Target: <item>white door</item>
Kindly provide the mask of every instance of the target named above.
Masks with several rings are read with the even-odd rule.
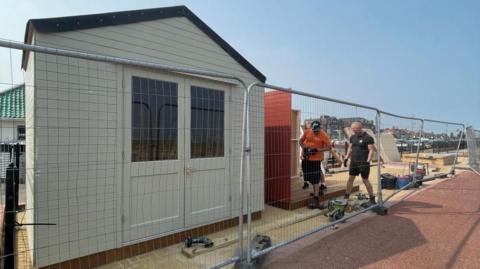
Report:
[[[124,113],[125,117],[125,153],[123,187],[123,243],[157,237],[166,233],[231,217],[230,187],[228,159],[230,135],[229,131],[229,96],[230,86],[220,83],[128,68],[124,73],[125,89]]]
[[[186,128],[185,151],[186,162],[185,193],[185,227],[195,226],[226,218],[231,216],[229,165],[230,129],[229,99],[230,87],[223,84],[200,80],[187,80],[185,84],[186,90],[186,103],[187,113],[185,119]]]
[[[127,242],[156,236],[160,234],[184,227],[184,151],[184,121],[185,115],[184,78],[133,69],[126,69],[124,77],[125,81],[125,114],[125,154],[123,188],[123,241]]]

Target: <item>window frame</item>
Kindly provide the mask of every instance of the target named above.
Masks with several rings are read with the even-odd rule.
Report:
[[[227,94],[225,90],[220,87],[211,86],[193,82],[189,85],[187,90],[190,92],[190,126],[188,126],[190,129],[190,147],[189,145],[190,150],[189,154],[191,159],[216,158],[222,158],[226,156],[226,125],[227,121],[226,120],[228,116],[226,103],[227,101]],[[194,89],[199,91],[203,90],[210,91],[210,93],[214,95],[217,94],[221,95],[221,112],[222,114],[221,129],[221,149],[217,152],[217,148],[210,146],[215,145],[216,140],[212,143],[208,143],[208,139],[212,136],[203,136],[207,139],[204,150],[202,147],[198,153],[198,148],[197,144],[194,144],[195,136],[195,129],[204,129],[202,128],[194,128],[194,119],[201,115],[193,109],[196,101],[202,101],[202,98],[195,97],[194,96]],[[203,98],[203,100],[209,102],[211,99],[207,98]],[[214,106],[213,110],[217,109],[216,108],[214,103]],[[209,107],[212,103],[208,103]],[[213,149],[214,150],[210,152],[208,151]],[[193,99],[197,98],[197,100]],[[219,154],[217,153],[222,152]]]
[[[153,78],[149,76],[132,74],[131,79],[131,97],[130,101],[131,109],[131,162],[146,162],[165,161],[178,160],[179,158],[179,131],[179,121],[178,117],[180,84],[177,81],[160,78]],[[140,95],[142,102],[144,95],[149,96],[145,99],[152,103],[147,104],[147,108],[154,104],[155,111],[153,115],[150,111],[149,119],[150,123],[145,129],[142,115],[136,117],[135,99]],[[162,109],[167,105],[175,107],[169,116],[173,117],[174,126],[166,126],[173,121],[159,116],[161,111],[158,111],[157,101],[163,100]],[[174,139],[171,140],[170,148],[162,148],[165,142],[166,137],[164,132],[169,129],[174,131],[172,132]],[[170,94],[155,95],[150,93],[156,90],[165,93],[170,91]],[[158,138],[161,131],[163,134],[162,139],[153,140],[153,133],[155,132]],[[162,128],[158,123],[162,120],[167,125]],[[160,99],[159,96],[164,96],[166,99],[171,98],[170,102]],[[144,132],[149,132],[149,136],[143,139]],[[153,89],[149,87],[151,82],[154,82],[155,88]],[[165,153],[164,150],[173,150],[175,153]],[[140,141],[140,149],[137,149],[136,141]],[[146,88],[142,88],[142,82],[147,82]],[[162,85],[162,89],[156,89],[158,84]],[[151,100],[151,95],[156,96],[155,101]],[[175,86],[167,89],[164,85]],[[140,140],[136,138],[140,131]],[[138,151],[142,152],[139,156],[137,153]],[[137,80],[140,85],[136,85]],[[140,125],[138,123],[137,119],[139,119]],[[174,154],[169,157],[168,154]],[[156,121],[156,125],[152,124]],[[146,142],[146,146],[142,145]],[[152,144],[156,149],[152,148]],[[141,89],[136,89],[137,86]]]
[[[26,130],[25,125],[17,125],[16,132],[17,130],[17,139],[18,141],[22,141],[26,140]],[[23,129],[23,138],[20,138],[20,129]]]

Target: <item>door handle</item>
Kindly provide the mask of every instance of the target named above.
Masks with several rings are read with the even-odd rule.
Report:
[[[185,174],[188,176],[192,174],[193,170],[190,166],[187,166],[185,169]]]

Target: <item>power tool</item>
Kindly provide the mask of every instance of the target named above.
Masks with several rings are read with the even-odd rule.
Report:
[[[194,245],[203,245],[203,247],[208,248],[214,247],[213,246],[214,244],[208,237],[204,236],[200,236],[196,237],[187,237],[185,241],[185,246],[188,247],[188,248],[193,246]]]

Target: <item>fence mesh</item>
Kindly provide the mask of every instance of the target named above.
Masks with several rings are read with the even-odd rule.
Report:
[[[252,238],[266,236],[270,238],[274,247],[309,233],[326,225],[340,217],[343,211],[335,215],[328,209],[329,201],[335,198],[343,198],[347,187],[348,176],[348,166],[350,162],[346,157],[349,140],[353,133],[350,127],[353,122],[361,122],[365,131],[375,140],[376,132],[375,120],[376,112],[361,108],[285,92],[268,89],[265,93],[264,110],[265,129],[251,128],[251,135],[265,134],[264,141],[258,140],[258,144],[252,144],[252,148],[265,145],[265,154],[252,154],[252,163],[265,162],[265,174],[253,179],[253,182],[264,182],[265,194],[252,195],[251,200],[255,203],[265,203],[261,219],[252,223]],[[348,213],[361,209],[360,204],[368,201],[369,194],[361,178],[356,178],[349,201],[354,206],[349,206]],[[377,196],[377,179],[376,158],[374,153],[371,168],[366,159],[357,166],[359,171],[370,171],[370,181],[373,185],[372,196]],[[318,123],[321,130],[317,133],[313,132],[312,125]],[[358,199],[356,195],[360,190],[368,200]],[[324,152],[319,152],[324,148],[328,149]],[[340,204],[346,200],[337,200]],[[312,149],[320,151],[311,153]]]
[[[392,115],[381,114],[381,148],[380,153],[382,160],[382,177],[383,181],[382,190],[382,197],[386,200],[399,189],[410,183],[414,173],[413,168],[417,160],[418,147],[421,140],[422,128],[422,123],[420,119],[405,118]]]
[[[468,127],[466,133],[466,139],[468,150],[468,163],[470,167],[479,173],[480,173],[480,131],[476,130],[471,127]]]
[[[248,133],[250,142],[249,148],[244,149],[244,87],[229,80],[211,79],[148,68],[41,53],[31,53],[24,78],[0,79],[1,95],[17,91],[22,84],[24,111],[17,119],[0,117],[0,178],[4,183],[8,164],[19,160],[20,175],[18,196],[20,207],[9,211],[17,213],[16,245],[13,254],[3,254],[1,262],[14,255],[18,267],[41,267],[67,262],[80,268],[107,265],[126,268],[141,264],[153,268],[205,268],[250,256],[247,245],[253,250],[283,245],[323,228],[330,227],[333,221],[358,213],[372,205],[369,198],[378,199],[394,193],[397,186],[379,191],[379,173],[390,173],[396,176],[414,175],[419,169],[412,166],[420,149],[419,162],[422,166],[432,156],[440,156],[442,162],[456,155],[457,145],[463,137],[458,125],[426,122],[422,130],[421,121],[380,114],[376,111],[327,99],[256,87],[250,92]],[[470,165],[478,164],[479,132],[471,130],[468,136]],[[360,149],[371,162],[345,157],[351,144],[365,144]],[[453,168],[453,163],[428,164],[425,170],[427,175],[431,172],[448,172]],[[252,230],[240,225],[238,216],[251,212]],[[350,140],[355,132],[351,127],[353,122],[363,124],[355,140]],[[351,166],[356,177],[351,190],[348,183]],[[313,131],[316,120],[320,126],[320,139]],[[2,182],[1,199],[5,203],[5,186]],[[272,244],[261,244],[261,238],[269,238]],[[367,154],[375,148],[380,149],[378,158],[375,152]],[[18,156],[13,152],[16,145],[20,146]],[[13,61],[7,64],[16,69]],[[457,163],[466,161],[458,157]],[[464,150],[466,141],[459,147]]]
[[[115,262],[119,267],[129,267],[135,257],[156,249],[155,255],[143,256],[142,266],[153,268],[206,268],[239,255],[239,216],[242,204],[240,186],[244,128],[243,124],[244,96],[245,89],[230,81],[213,80],[157,70],[41,53],[32,53],[23,84],[25,114],[15,122],[2,119],[0,169],[4,174],[8,164],[15,161],[12,146],[22,136],[22,166],[26,180],[20,182],[20,202],[26,206],[16,209],[18,222],[15,253],[3,255],[1,260],[14,255],[19,268],[35,266],[42,267],[75,260],[84,268]],[[258,110],[251,109],[251,119],[261,118],[262,108],[257,105]],[[251,151],[255,154],[262,154],[264,148],[259,146]],[[252,126],[258,129],[264,122],[252,120]],[[252,166],[257,171],[263,171],[263,162]],[[13,87],[5,87],[5,93],[11,92]],[[258,204],[257,211],[262,211],[263,204]],[[252,140],[264,138],[260,135]]]
[[[463,126],[454,124],[442,123],[426,120],[424,121],[424,141],[421,149],[420,160],[425,161],[431,160],[431,170],[435,173],[450,173],[459,162],[465,162],[462,156],[466,148],[466,142],[464,138],[464,133]]]

